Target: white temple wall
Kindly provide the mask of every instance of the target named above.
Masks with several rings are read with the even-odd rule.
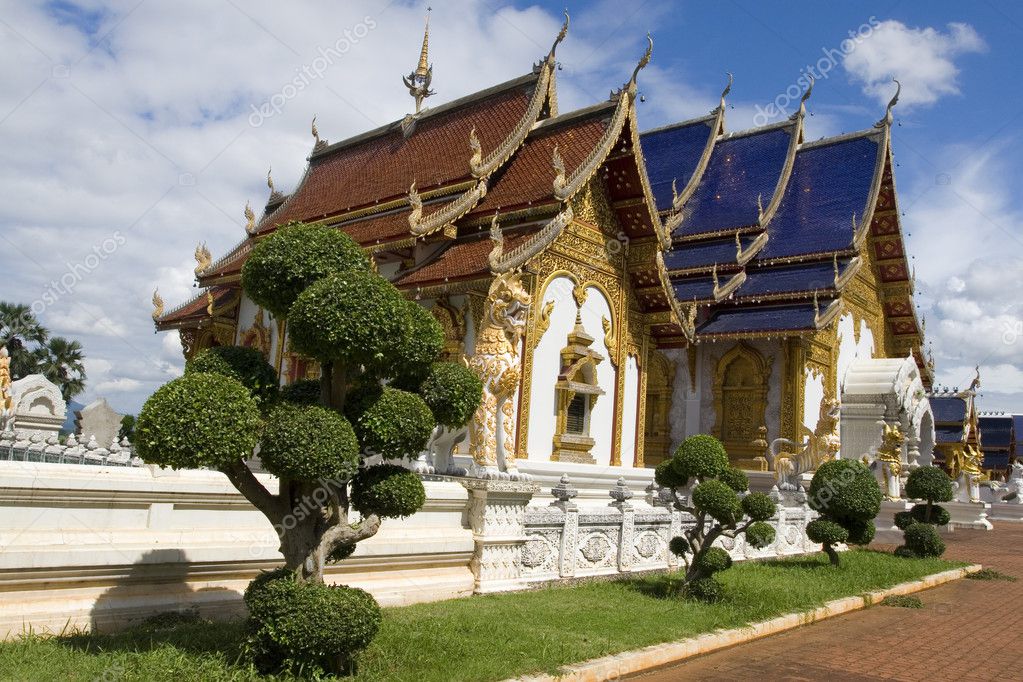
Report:
[[[624,382],[623,411],[621,441],[621,465],[626,466],[634,466],[635,460],[638,424],[637,423],[639,392],[639,369],[637,359],[630,355],[624,363],[625,371]]]
[[[820,415],[820,408],[825,396],[825,377],[822,372],[809,368],[805,369],[803,426],[812,432],[816,428]]]
[[[551,314],[549,327],[535,348],[533,354],[527,451],[530,460],[550,461],[556,424],[555,384],[560,371],[560,352],[567,342],[567,336],[575,324],[576,307],[570,293],[575,283],[566,277],[557,277],[550,282],[538,304],[541,308],[549,301],[554,301],[555,306]]]
[[[613,320],[610,305],[602,291],[590,286],[587,290],[587,297],[581,309],[581,317],[584,329],[594,340],[591,347],[605,358],[597,367],[597,379],[600,387],[606,393],[597,399],[590,416],[590,437],[595,440],[591,453],[598,465],[609,465],[611,460],[612,443],[614,426],[614,406],[616,390],[616,372],[608,357],[608,352],[604,342],[605,336],[602,319],[606,317],[617,324],[619,320]],[[549,387],[553,394],[553,383]],[[561,346],[565,343],[563,336]]]
[[[855,319],[851,313],[846,313],[839,318],[837,329],[837,335],[839,350],[838,355],[836,376],[838,384],[835,388],[834,395],[838,396],[842,395],[846,376],[850,367],[855,360],[875,357],[876,347],[874,334],[865,319],[859,321],[859,341],[856,340],[856,324]]]
[[[669,422],[671,438],[671,444],[669,452],[674,452],[684,439],[692,434],[688,427],[688,419],[690,412],[695,417],[699,418],[699,407],[700,399],[698,391],[694,393],[691,389],[687,351],[683,349],[665,349],[660,351],[667,359],[675,365],[675,372],[669,416]]]
[[[770,340],[751,340],[744,343],[759,352],[770,368],[765,414],[765,421],[768,432],[768,443],[780,436],[780,421],[784,364],[784,356],[780,341]],[[709,344],[705,343],[698,345],[698,365],[700,400],[700,410],[699,433],[712,433],[716,415],[713,397],[713,387],[719,360],[739,342],[729,341]]]

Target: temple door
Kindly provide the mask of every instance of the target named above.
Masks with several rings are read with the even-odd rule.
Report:
[[[646,400],[644,434],[644,466],[654,467],[669,457],[671,441],[670,426],[670,417],[674,370],[674,365],[661,353],[651,350],[649,356],[646,381]]]
[[[733,464],[748,469],[760,469],[760,465],[753,462],[753,457],[764,456],[751,444],[757,438],[760,427],[765,425],[767,392],[770,367],[759,352],[744,343],[739,343],[722,357],[716,369],[714,386],[715,416],[714,435],[721,439]]]

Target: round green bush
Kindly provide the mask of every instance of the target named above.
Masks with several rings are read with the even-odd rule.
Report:
[[[375,514],[383,518],[394,518],[410,516],[422,508],[426,499],[424,486],[416,474],[400,466],[389,464],[383,464],[370,467],[361,472],[353,479],[351,500],[353,507],[365,516]]]
[[[933,502],[947,502],[953,499],[953,489],[952,482],[944,470],[934,466],[918,467],[909,474],[906,483],[906,496],[911,499],[929,500]]]
[[[903,511],[901,512],[897,512],[894,516],[894,522],[897,528],[904,530],[913,524],[919,522],[914,517],[912,513],[908,511]]]
[[[746,539],[748,544],[757,549],[763,549],[769,546],[774,542],[776,535],[775,528],[770,524],[764,521],[758,521],[751,524],[745,533]]]
[[[699,571],[706,576],[722,571],[726,570],[732,566],[732,560],[727,551],[719,547],[711,547],[700,557],[696,561],[696,566]]]
[[[252,300],[269,311],[279,320],[284,318],[299,295],[312,284],[331,275],[353,271],[369,271],[369,261],[358,245],[346,234],[335,228],[314,225],[292,224],[280,228],[270,235],[257,241],[242,269],[241,278],[242,287]]]
[[[261,571],[259,575],[249,583],[243,595],[243,599],[252,616],[259,617],[282,606],[274,602],[274,599],[279,597],[281,593],[275,593],[271,598],[261,592],[271,582],[281,580],[295,582],[296,575],[294,571],[283,566],[270,571]]]
[[[678,473],[674,465],[674,459],[667,459],[656,466],[654,472],[654,479],[657,484],[663,487],[669,488],[684,487],[688,481]]]
[[[357,474],[359,463],[359,444],[351,424],[338,413],[320,406],[280,402],[268,415],[262,436],[259,457],[269,472],[280,477],[298,480],[313,481],[320,479],[346,480]]]
[[[940,557],[944,552],[946,547],[935,526],[925,523],[916,523],[904,530],[904,542],[906,547],[919,557]]]
[[[347,672],[355,656],[369,644],[378,632],[381,620],[380,608],[374,599],[363,590],[342,586],[330,586],[316,582],[299,582],[292,580],[271,580],[250,595],[250,650],[264,669],[302,670],[307,674],[314,671]]]
[[[339,545],[333,549],[327,558],[327,561],[331,563],[338,563],[350,557],[356,550],[356,543],[347,543]]]
[[[734,467],[728,467],[718,475],[718,479],[725,483],[737,493],[745,492],[749,490],[749,479],[746,473],[739,469]]]
[[[866,545],[872,541],[876,533],[876,527],[872,518],[867,520],[846,520],[843,524],[848,532],[847,544]]]
[[[311,284],[296,299],[287,318],[289,337],[295,351],[323,362],[340,362],[352,365],[363,365],[368,371],[379,373],[394,366],[393,351],[396,339],[403,339],[411,323],[409,303],[393,285],[372,272],[353,271],[334,275]]]
[[[430,409],[437,423],[448,428],[457,429],[467,424],[476,412],[482,399],[482,382],[473,371],[461,364],[449,362],[439,362],[432,365],[429,373],[419,388],[419,393]]]
[[[669,541],[668,549],[673,555],[681,557],[690,552],[690,545],[686,538],[680,536],[676,536]]]
[[[880,510],[882,499],[882,492],[872,472],[862,463],[846,459],[826,461],[819,466],[811,482],[808,503],[811,508],[837,521],[842,521],[847,519],[864,520],[875,518]]]
[[[940,526],[947,525],[950,521],[950,515],[948,511],[940,505],[934,504],[931,505],[930,516],[928,519],[926,504],[916,504],[911,509],[909,513],[914,521]]]
[[[716,479],[710,479],[698,484],[692,491],[692,504],[699,511],[705,512],[720,523],[727,525],[735,523],[740,517],[742,513],[741,503],[735,491],[726,484]]]
[[[436,420],[423,398],[416,394],[389,387],[381,387],[377,385],[366,385],[350,393],[344,410],[351,422],[363,450],[390,459],[416,455],[424,449],[435,426]]]
[[[722,586],[718,581],[711,577],[695,579],[685,587],[684,594],[687,598],[709,603],[719,602],[723,596],[723,590]]]
[[[134,444],[141,458],[148,463],[180,468],[221,467],[250,457],[258,441],[261,423],[257,403],[240,382],[220,374],[189,373],[160,387],[145,403],[137,421]]]
[[[235,379],[248,389],[259,404],[265,407],[277,399],[279,382],[276,371],[266,360],[261,352],[254,348],[234,346],[211,347],[199,353],[186,363],[185,373],[202,373],[219,374]]]
[[[319,380],[313,379],[306,379],[284,386],[280,391],[280,397],[284,400],[291,403],[303,405],[317,405],[321,404],[321,385]]]
[[[824,518],[819,518],[812,521],[807,525],[806,530],[807,535],[812,542],[817,543],[831,545],[845,542],[849,538],[849,534],[848,530],[834,521]]]
[[[425,379],[431,367],[443,348],[444,342],[443,330],[434,316],[426,309],[414,302],[406,300],[404,307],[404,322],[401,333],[391,338],[384,350],[385,362],[380,365],[380,371],[387,376],[405,376],[407,382],[420,383]]]
[[[673,458],[674,465],[678,474],[685,480],[693,478],[709,478],[718,476],[730,466],[727,453],[719,440],[713,436],[702,434],[687,437],[676,451]]]
[[[743,512],[752,520],[761,522],[769,520],[776,513],[776,506],[774,502],[767,494],[760,492],[753,492],[743,498],[741,504]]]

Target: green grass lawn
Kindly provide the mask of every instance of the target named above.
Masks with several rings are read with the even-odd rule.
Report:
[[[360,659],[359,680],[413,680],[417,682],[460,680],[498,680],[527,673],[555,671],[559,666],[653,644],[676,640],[721,628],[731,628],[797,610],[806,610],[838,597],[860,594],[963,565],[941,560],[908,560],[873,551],[855,550],[842,554],[842,567],[830,567],[824,555],[738,564],[717,576],[725,585],[725,600],[712,606],[664,597],[665,577],[659,576],[541,589],[522,593],[482,596],[385,610],[381,633]],[[115,635],[30,638],[0,644],[0,680],[23,680],[265,680],[239,659],[243,624],[198,622],[167,629],[138,628]]]

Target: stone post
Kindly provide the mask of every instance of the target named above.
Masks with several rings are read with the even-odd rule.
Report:
[[[564,517],[559,552],[558,571],[561,578],[570,578],[575,576],[577,550],[578,546],[578,526],[579,514],[578,505],[571,501],[579,492],[572,486],[568,475],[564,474],[557,485],[550,490],[556,501],[550,505],[560,509],[564,512]]]
[[[478,479],[462,479],[462,484],[469,492],[468,521],[474,535],[475,547],[470,566],[475,578],[475,592],[480,593],[496,592],[521,588],[521,551],[526,541],[525,526],[525,510],[532,497],[540,489],[537,483]]]
[[[609,490],[609,496],[613,499],[609,506],[619,509],[622,515],[618,556],[618,572],[626,573],[631,571],[634,559],[633,553],[635,529],[635,510],[630,500],[633,496],[632,491],[626,486],[624,477],[619,477],[615,485]]]

